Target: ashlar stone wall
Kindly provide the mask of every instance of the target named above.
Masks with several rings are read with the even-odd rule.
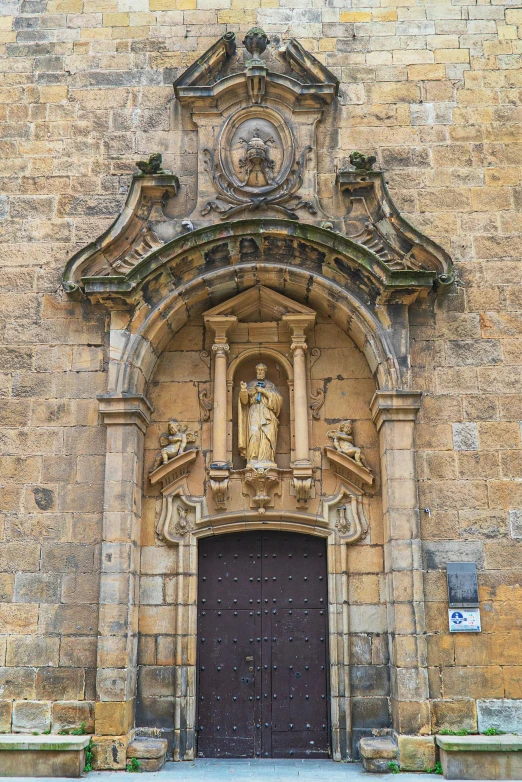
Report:
[[[158,150],[180,178],[179,214],[187,215],[194,200],[195,130],[173,100],[172,80],[227,29],[242,35],[253,24],[264,26],[274,45],[294,35],[341,79],[341,94],[319,129],[319,187],[326,209],[331,201],[334,167],[346,165],[352,149],[376,155],[397,204],[415,225],[446,247],[457,263],[459,282],[450,295],[417,303],[411,307],[413,388],[425,391],[417,432],[419,488],[424,542],[430,684],[431,728],[476,728],[478,702],[522,698],[522,596],[521,393],[522,173],[521,96],[522,10],[517,2],[376,0],[146,0],[4,0],[0,5],[0,232],[2,267],[0,286],[0,730],[54,730],[85,720],[90,730],[94,698],[102,473],[105,435],[99,423],[95,396],[106,390],[106,315],[88,302],[71,303],[59,288],[60,272],[69,256],[101,233],[121,210],[134,161]],[[474,638],[448,635],[443,564],[450,558],[478,562],[484,633]]]

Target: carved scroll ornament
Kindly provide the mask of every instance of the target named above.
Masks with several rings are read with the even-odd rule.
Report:
[[[320,420],[320,411],[324,404],[325,400],[325,394],[323,389],[318,388],[315,394],[311,393],[310,396],[311,401],[310,404],[310,408],[312,412],[312,416],[314,420]]]

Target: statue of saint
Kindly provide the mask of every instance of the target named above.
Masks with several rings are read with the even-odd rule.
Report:
[[[281,410],[283,399],[272,382],[266,379],[267,367],[263,364],[257,364],[256,369],[257,379],[246,383],[241,381],[238,409],[238,438],[239,452],[247,461],[247,466],[275,466],[275,456],[279,422],[278,417]]]

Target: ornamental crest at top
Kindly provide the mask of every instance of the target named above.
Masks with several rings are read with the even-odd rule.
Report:
[[[197,176],[191,166],[182,185],[175,173],[163,167],[162,155],[150,148],[148,161],[139,160],[122,213],[103,234],[69,260],[63,276],[64,289],[71,295],[128,295],[132,297],[152,270],[167,264],[192,269],[193,251],[202,256],[204,264],[257,262],[276,253],[279,263],[293,265],[292,256],[303,252],[303,241],[313,247],[308,254],[327,276],[334,274],[369,299],[410,301],[420,289],[447,289],[453,281],[452,262],[446,251],[407,222],[392,201],[382,171],[373,168],[377,161],[371,150],[352,151],[348,162],[334,142],[340,121],[350,123],[350,107],[338,107],[327,117],[340,89],[338,79],[294,38],[281,45],[277,39],[270,42],[263,29],[253,27],[246,35],[243,48],[237,50],[235,33],[226,33],[180,75],[174,84],[175,95],[182,108],[177,117],[190,134],[197,133]],[[323,145],[321,171],[318,167],[316,129],[323,118],[329,143]],[[318,179],[332,182],[318,194]]]
[[[262,28],[254,27],[246,35],[244,60],[236,50],[235,34],[227,33],[174,82],[175,93],[181,104],[190,106],[193,120],[198,127],[200,156],[198,190],[198,210],[202,217],[213,213],[223,220],[245,212],[270,210],[275,215],[299,220],[298,212],[303,210],[310,215],[318,215],[314,176],[310,174],[315,167],[315,126],[324,108],[338,93],[338,79],[293,39],[279,53],[268,52],[277,71],[271,69],[264,57],[269,40]]]

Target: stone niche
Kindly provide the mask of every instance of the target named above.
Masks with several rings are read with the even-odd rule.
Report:
[[[157,528],[163,494],[178,496],[177,502],[197,509],[197,522],[190,526],[200,529],[211,526],[298,517],[300,523],[330,528],[361,538],[371,515],[379,519],[377,437],[369,406],[376,387],[365,359],[347,335],[325,317],[262,286],[255,286],[187,324],[172,340],[163,353],[150,385],[150,398],[154,411],[145,442],[145,471],[147,477],[154,466],[160,437],[172,419],[195,436],[187,450],[196,452],[187,459],[187,452],[155,470],[145,482],[146,540],[151,543],[150,523]],[[276,445],[273,464],[251,465],[240,451],[238,439],[239,398],[241,386],[255,380],[258,364],[266,366],[266,383],[273,384],[280,398]],[[353,421],[353,441],[364,454],[365,466],[358,465],[354,459],[335,450],[332,435],[345,420]],[[344,509],[353,499],[358,510],[357,534],[346,519]],[[173,510],[170,522],[180,535],[179,518],[184,511]],[[220,352],[225,363],[220,377]],[[163,473],[172,476],[165,483]],[[177,540],[175,530],[168,537]],[[188,466],[178,470],[178,462]]]

